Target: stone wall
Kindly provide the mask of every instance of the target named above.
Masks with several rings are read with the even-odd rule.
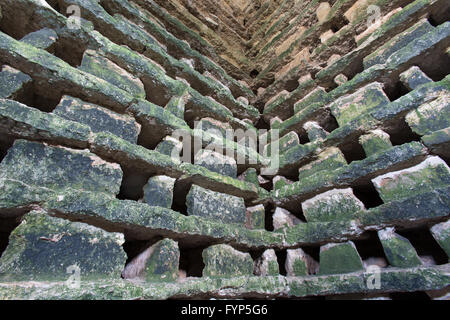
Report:
[[[450,43],[449,2],[445,0],[336,0],[324,1],[280,0],[256,1],[234,0],[17,0],[0,2],[0,299],[105,299],[246,298],[349,299],[448,298],[449,279],[450,142]]]

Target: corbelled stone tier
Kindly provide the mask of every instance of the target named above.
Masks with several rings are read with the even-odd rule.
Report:
[[[450,2],[444,0],[113,0],[17,0],[0,2],[0,299],[88,299],[261,298],[390,299],[416,297],[448,300],[450,283],[450,102]]]

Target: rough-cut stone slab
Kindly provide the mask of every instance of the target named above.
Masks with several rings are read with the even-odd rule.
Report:
[[[109,233],[101,229],[81,223],[72,222],[65,220],[48,216],[44,211],[32,211],[24,217],[21,224],[11,234],[8,247],[0,259],[0,278],[4,281],[66,281],[73,276],[74,281],[79,274],[79,280],[120,279],[120,275],[127,258],[122,248],[124,241],[124,234],[114,233]]]
[[[195,129],[198,130],[205,131],[203,132],[208,132],[209,134],[219,136],[225,138],[227,137],[227,132],[229,132],[232,130],[232,126],[228,123],[223,122],[216,120],[212,118],[202,118],[201,120],[195,123]]]
[[[336,294],[348,294],[355,293],[368,294],[398,292],[408,292],[438,290],[443,289],[448,286],[450,264],[442,265],[444,266],[409,268],[405,269],[391,268],[381,270],[380,275],[381,288],[377,289],[369,289],[367,285],[373,278],[373,273],[362,272],[340,275],[293,277],[270,276],[264,277],[248,276],[229,278],[190,278],[185,281],[176,283],[159,282],[147,283],[135,283],[121,279],[113,281],[82,281],[78,289],[69,288],[65,285],[57,282],[35,283],[26,282],[0,283],[0,299],[18,299],[35,300],[37,295],[42,299],[54,300],[59,299],[102,299],[106,300],[117,299],[125,300],[148,299],[164,299],[180,297],[201,298],[207,294],[209,298],[232,298],[237,296],[247,298],[263,298],[328,296]]]
[[[159,153],[169,156],[178,161],[180,160],[181,150],[182,152],[183,147],[183,143],[177,139],[174,139],[176,138],[169,136],[167,136],[156,146],[155,151],[161,152]]]
[[[446,163],[441,158],[434,156],[429,156],[425,161],[413,167],[379,176],[371,181],[375,184],[374,185],[384,202],[401,199],[416,194],[422,193],[427,191],[431,191],[437,188],[447,186],[450,184],[450,170]]]
[[[450,127],[450,95],[446,94],[428,103],[422,105],[416,109],[407,114],[405,119],[408,124],[412,129],[415,132],[420,135],[426,135],[436,131]]]
[[[252,207],[248,207],[246,210],[246,215],[247,215],[245,224],[246,228],[251,230],[264,229],[265,227],[265,210],[264,205],[259,205]]]
[[[313,121],[309,121],[304,124],[303,127],[306,131],[308,135],[308,139],[312,142],[318,140],[321,141],[327,138],[328,132],[325,131],[318,123]]]
[[[166,110],[172,113],[178,117],[182,119],[184,119],[185,106],[186,102],[186,97],[184,96],[180,96],[178,97],[172,97],[169,101],[165,107]]]
[[[359,255],[353,242],[349,241],[350,242],[335,244],[337,243],[331,243],[321,247],[320,250],[320,261],[319,272],[321,275],[330,274],[335,274],[357,272],[355,271],[363,270],[363,266],[362,261]]]
[[[186,202],[188,215],[195,215],[217,220],[226,223],[234,223],[244,225],[246,221],[246,207],[243,198],[233,196],[216,192],[194,185],[193,185],[188,193]]]
[[[346,189],[334,189],[318,195],[313,198],[303,202],[301,204],[304,216],[308,222],[327,222],[343,220],[351,220],[357,217],[356,213],[365,209],[364,205],[360,200],[356,198],[351,188]]]
[[[302,221],[300,220],[292,214],[287,210],[279,207],[277,207],[272,217],[273,219],[273,223],[274,231],[275,231],[288,227],[292,227],[298,224],[302,223]]]
[[[447,221],[436,225],[431,228],[430,230],[433,236],[439,244],[441,247],[446,253],[449,258],[450,258],[450,220]]]
[[[433,30],[433,28],[426,18],[422,20],[407,30],[396,36],[389,41],[380,48],[364,59],[364,64],[365,70],[372,66],[376,64],[384,64],[389,57],[394,53],[412,41],[424,35]]]
[[[156,206],[168,208],[171,208],[173,199],[173,194],[175,182],[176,179],[166,176],[154,176],[149,179],[147,183],[144,187],[144,202],[152,206]]]
[[[27,85],[30,85],[32,81],[31,77],[24,73],[9,66],[5,65],[1,67],[0,78],[0,98],[11,99],[17,99],[23,92]]]
[[[343,167],[347,165],[347,161],[346,161],[343,153],[337,148],[333,147],[328,148],[318,155],[318,159],[304,166],[299,169],[299,181],[321,171],[325,171],[325,170],[329,172]]]
[[[359,138],[359,142],[362,146],[365,152],[367,157],[369,157],[376,153],[381,152],[392,147],[392,144],[390,140],[390,136],[385,132],[381,130],[377,129],[378,130],[373,130],[367,134],[363,135]]]
[[[396,267],[405,268],[418,266],[423,265],[416,251],[409,241],[409,240],[395,233],[395,228],[387,228],[382,230],[378,231],[378,236],[382,244],[384,252],[388,261],[391,266]]]
[[[44,28],[35,32],[30,33],[24,37],[19,41],[21,41],[52,53],[54,53],[54,46],[58,38],[57,33],[53,30],[48,28]]]
[[[139,132],[140,134],[141,126],[136,122],[134,118],[128,115],[119,114],[97,105],[85,102],[77,98],[67,96],[63,96],[60,102],[53,112],[63,118],[73,121],[88,125],[91,128],[92,132],[99,132],[106,131],[114,134],[132,143],[137,143]]]
[[[292,147],[296,146],[300,144],[299,138],[297,133],[293,131],[292,131],[277,140],[273,141],[269,144],[267,144],[264,148],[264,155],[268,157],[272,156],[273,155],[281,154],[283,153]]]
[[[216,172],[223,175],[228,176],[235,178],[237,177],[237,164],[235,159],[231,157],[227,156],[211,150],[201,150],[195,155],[194,164],[204,167],[211,171]]]
[[[143,280],[151,282],[158,281],[174,281],[178,278],[179,270],[178,271],[179,266],[180,252],[178,247],[178,243],[170,239],[164,239],[152,245],[129,262],[122,273],[123,279],[134,279]]]
[[[262,256],[255,261],[254,274],[260,276],[275,276],[280,274],[279,267],[277,259],[277,257],[274,250],[272,249],[267,249],[262,255]]]
[[[80,70],[90,73],[105,80],[123,90],[128,92],[135,97],[140,98],[145,98],[146,94],[143,83],[138,78],[131,75],[126,71],[114,63],[92,50],[86,50],[84,54]]]
[[[203,276],[210,277],[234,277],[248,275],[252,275],[253,273],[254,263],[250,255],[251,254],[241,252],[228,245],[219,244],[221,245],[215,245],[204,249],[202,255],[205,266],[203,270]]]
[[[275,176],[272,180],[274,190],[282,188],[293,183],[293,182],[286,178],[282,176]]]
[[[259,182],[257,170],[254,168],[249,168],[241,174],[238,177],[239,180],[248,182],[252,183],[256,185],[259,185]]]
[[[390,101],[383,90],[383,85],[380,83],[372,83],[351,94],[340,98],[330,105],[330,110],[335,117],[339,125],[342,126],[364,113],[372,109],[381,108],[389,103]]]
[[[44,144],[22,140],[17,140],[9,151],[7,155],[0,165],[0,179],[14,179],[28,184],[55,190],[59,190],[69,187],[76,189],[90,191],[105,192],[115,194],[119,193],[123,173],[119,165],[107,162],[86,150],[75,150],[62,147],[55,147]]]
[[[414,66],[402,73],[401,73],[399,77],[404,86],[409,90],[414,90],[420,86],[428,83],[432,82],[432,78],[431,80],[419,67],[415,66]]]
[[[317,273],[319,269],[319,265],[312,257],[307,254],[300,248],[296,249],[288,249],[287,252],[285,264],[285,268],[288,276],[292,277],[299,276],[303,276],[312,275]]]

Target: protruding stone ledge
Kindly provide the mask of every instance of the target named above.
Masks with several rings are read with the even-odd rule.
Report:
[[[393,268],[382,269],[379,274],[381,287],[370,289],[368,285],[373,282],[374,273],[363,272],[323,276],[289,277],[275,276],[259,277],[255,276],[227,278],[215,278],[189,279],[182,282],[166,283],[150,283],[140,284],[124,280],[108,281],[81,281],[79,289],[72,289],[62,283],[46,282],[28,283],[30,282],[0,283],[0,299],[35,299],[36,295],[43,299],[53,300],[58,299],[115,299],[130,300],[142,299],[195,298],[267,298],[325,296],[338,294],[365,293],[413,292],[418,291],[438,290],[447,287],[449,282],[450,264],[434,267],[423,267],[403,269]]]

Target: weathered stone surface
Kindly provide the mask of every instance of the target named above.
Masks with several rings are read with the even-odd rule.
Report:
[[[335,243],[328,244],[320,248],[320,261],[319,272],[321,275],[328,274],[334,274],[355,272],[363,269],[362,261],[359,255],[353,242],[349,241],[349,242],[337,244]]]
[[[264,229],[265,227],[265,210],[264,205],[259,205],[252,207],[248,207],[246,210],[246,222],[245,224],[246,228],[253,230],[260,229]]]
[[[174,139],[176,138],[170,136],[166,136],[156,147],[155,150],[162,154],[172,157],[174,159],[179,161],[180,159],[181,152],[183,148],[183,143],[177,139]]]
[[[383,151],[392,147],[392,143],[391,143],[389,135],[383,131],[378,129],[379,130],[374,130],[364,135],[359,138],[359,142],[362,146],[365,152],[367,157],[369,157],[379,152]]]
[[[259,185],[258,174],[255,168],[249,168],[241,174],[238,177],[239,180],[246,181],[252,183],[256,185]]]
[[[163,239],[152,245],[146,249],[129,262],[122,273],[123,279],[133,279],[142,280],[150,282],[167,281],[174,281],[178,278],[180,253],[177,242],[170,239]]]
[[[54,53],[54,46],[58,38],[57,33],[53,30],[48,28],[44,28],[35,32],[30,33],[21,39],[21,41],[34,46],[38,48],[43,49],[49,52]]]
[[[8,247],[0,259],[0,280],[5,281],[65,281],[109,279],[120,279],[120,274],[126,260],[126,255],[122,248],[124,241],[124,235],[117,233],[110,233],[92,226],[48,216],[44,211],[32,211],[25,216],[19,226],[11,234]]]
[[[407,114],[405,119],[408,124],[412,129],[415,132],[420,135],[430,134],[435,131],[436,131],[450,127],[450,95],[444,95],[428,103],[422,105],[416,109]]]
[[[383,90],[383,85],[379,83],[372,83],[360,89],[356,92],[347,96],[342,97],[330,105],[330,110],[335,117],[339,125],[342,126],[354,119],[358,116],[369,110],[382,107],[390,102]]]
[[[83,57],[82,63],[80,67],[81,70],[85,71],[105,80],[121,89],[126,91],[135,97],[140,98],[145,98],[146,95],[143,83],[137,78],[129,74],[129,73],[96,52],[91,50],[86,50]]]
[[[283,209],[284,208],[277,207],[272,217],[273,219],[273,226],[275,231],[288,227],[292,227],[300,223],[301,223],[301,221],[287,210]]]
[[[292,131],[279,139],[275,141],[273,141],[269,144],[265,146],[264,151],[264,155],[268,157],[273,156],[271,155],[281,154],[283,153],[292,147],[296,146],[300,144],[298,135],[297,133]]]
[[[356,218],[356,213],[365,209],[364,205],[360,200],[356,198],[351,188],[346,189],[336,189],[320,194],[309,200],[302,202],[301,206],[306,219],[309,222],[321,222],[345,220],[351,220]]]
[[[438,157],[434,156],[430,156],[420,164],[410,168],[385,174],[372,180],[383,201],[387,202],[404,198],[412,195],[429,191],[439,187],[448,186],[450,182],[450,169],[444,161]]]
[[[26,74],[7,65],[3,65],[1,69],[0,76],[0,98],[15,99],[19,97],[27,85],[31,84],[32,78]]]
[[[286,178],[282,176],[275,176],[272,180],[274,190],[282,188],[293,183],[293,182]]]
[[[141,125],[136,122],[134,118],[128,115],[119,114],[97,105],[85,102],[77,98],[67,96],[63,96],[60,102],[53,112],[59,116],[66,119],[88,125],[91,128],[92,132],[100,132],[105,131],[110,132],[132,143],[137,143],[139,133],[141,129]]]
[[[60,147],[55,147],[44,144],[22,140],[17,140],[9,151],[7,155],[0,165],[0,179],[12,179],[21,181],[27,184],[55,190],[60,190],[69,187],[80,190],[105,192],[118,195],[120,188],[123,173],[119,165],[107,162],[86,150],[77,150]]]
[[[211,171],[219,173],[223,175],[228,176],[235,178],[237,177],[237,167],[236,160],[233,158],[219,153],[211,150],[200,150],[195,156],[194,162],[195,164],[206,168]]]
[[[341,168],[347,165],[347,162],[342,152],[338,148],[332,147],[325,150],[320,154],[319,153],[318,159],[304,166],[299,169],[299,180],[301,181],[305,178],[321,171],[326,171],[330,172],[337,169]]]
[[[173,194],[175,182],[176,179],[166,176],[154,176],[149,179],[147,183],[144,187],[144,202],[152,206],[156,206],[168,208],[171,208],[173,199]]]
[[[389,41],[379,49],[364,59],[364,66],[366,69],[376,64],[383,64],[391,55],[397,51],[402,48],[413,40],[418,38],[424,35],[433,30],[433,28],[427,20],[428,19],[422,19],[422,20],[409,29],[398,35]]]
[[[188,215],[195,215],[205,217],[211,219],[216,219],[224,223],[234,223],[244,225],[246,221],[246,210],[244,202],[242,198],[216,192],[202,188],[196,185],[193,185],[188,193],[186,202]]]
[[[205,266],[203,270],[203,276],[208,277],[232,277],[248,275],[252,275],[253,271],[254,263],[250,255],[251,254],[241,252],[228,245],[215,245],[207,248],[203,251],[202,255]]]
[[[178,117],[182,119],[184,119],[185,107],[187,97],[183,95],[183,96],[176,97],[172,97],[169,101],[165,107],[166,110],[172,113]]]
[[[307,132],[308,133],[308,137],[311,142],[318,140],[323,140],[327,137],[328,133],[316,122],[312,121],[310,122],[306,122],[303,127]]]
[[[407,89],[412,90],[413,90],[424,84],[426,84],[432,82],[432,78],[431,80],[419,67],[415,66],[414,66],[409,69],[401,74],[399,75],[400,79]]]
[[[441,247],[446,253],[449,258],[450,258],[450,220],[447,221],[439,224],[437,224],[430,229],[431,232],[433,236],[439,244]]]
[[[273,249],[269,249],[265,251],[264,251],[261,257],[259,258],[255,261],[254,274],[260,276],[274,276],[279,275],[279,267],[277,259],[277,257],[274,250]]]
[[[210,118],[203,118],[195,124],[195,129],[204,131],[210,133],[208,134],[219,136],[225,138],[227,137],[227,131],[228,131],[232,130],[232,126],[230,124],[226,123]]]
[[[394,267],[403,267],[401,268],[413,267],[422,265],[422,263],[414,248],[409,241],[409,240],[395,233],[395,228],[387,228],[382,230],[378,231],[378,235],[381,242],[387,259],[390,265]]]
[[[307,254],[300,248],[296,249],[288,249],[286,256],[285,268],[288,276],[292,277],[299,276],[303,276],[312,275],[317,273],[319,269],[319,265],[312,257]]]

